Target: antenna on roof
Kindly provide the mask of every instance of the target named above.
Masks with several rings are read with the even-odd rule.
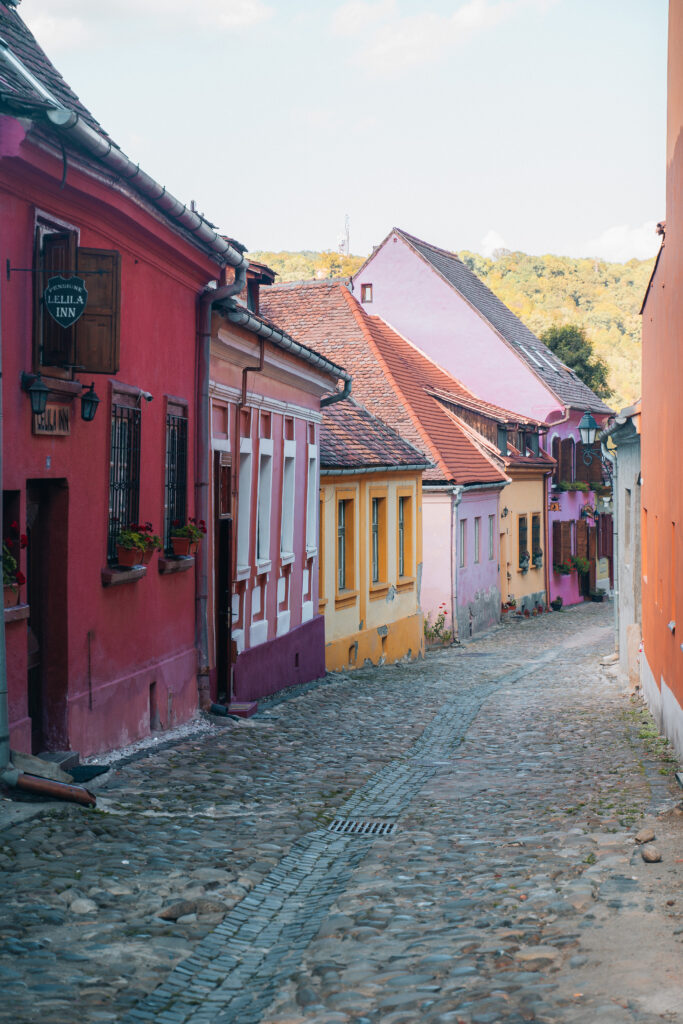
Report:
[[[338,244],[338,252],[342,255],[348,256],[350,252],[350,218],[347,213],[345,216],[345,224],[344,233],[339,237]]]

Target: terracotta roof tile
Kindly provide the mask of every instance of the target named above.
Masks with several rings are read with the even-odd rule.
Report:
[[[402,438],[391,428],[351,398],[324,408],[320,439],[321,465],[322,469],[345,468],[358,468],[399,469],[403,467],[420,467],[427,469],[431,464],[423,454]]]
[[[403,438],[419,449],[425,450],[435,466],[425,473],[425,480],[451,481],[462,484],[506,482],[505,473],[486,455],[480,451],[460,425],[449,416],[437,398],[428,393],[428,388],[441,388],[472,400],[475,396],[377,317],[368,317],[343,284],[327,281],[274,286],[261,292],[261,308],[268,317],[298,340],[311,345],[318,351],[346,367],[353,374],[353,393],[373,414],[392,426]]]

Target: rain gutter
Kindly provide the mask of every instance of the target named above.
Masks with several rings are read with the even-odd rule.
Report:
[[[399,465],[377,466],[352,468],[321,468],[320,473],[321,476],[335,476],[378,473],[384,472],[423,471],[430,468],[430,464],[403,464]]]
[[[35,91],[52,107],[44,112],[46,119],[60,134],[80,147],[114,173],[126,181],[143,197],[149,201],[165,216],[190,233],[195,241],[208,251],[222,265],[240,266],[244,259],[244,255],[212,228],[206,220],[175,197],[163,186],[145,172],[108,139],[89,126],[81,115],[61,104],[24,65],[14,54],[5,40],[0,37],[0,62],[8,65]]]

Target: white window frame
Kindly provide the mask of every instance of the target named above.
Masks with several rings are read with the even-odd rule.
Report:
[[[474,562],[479,564],[480,558],[480,541],[481,521],[481,517],[474,517]]]
[[[259,446],[257,509],[256,563],[258,573],[267,571],[271,568],[270,552],[272,489],[273,441],[269,438],[260,438]]]
[[[317,521],[319,486],[317,467],[318,459],[318,450],[317,445],[309,443],[307,447],[307,493],[306,516],[306,557],[314,557],[317,553]]]
[[[467,520],[466,517],[459,520],[459,557],[458,561],[459,567],[464,568],[466,565]]]
[[[250,573],[250,559],[249,555],[252,477],[252,443],[251,438],[240,438],[240,444],[237,525],[236,578],[241,578]]]
[[[488,515],[489,531],[489,560],[493,560],[495,557],[495,515]]]
[[[280,549],[281,564],[290,564],[294,559],[294,547],[293,543],[296,470],[296,442],[292,440],[285,440],[283,446],[282,509]]]

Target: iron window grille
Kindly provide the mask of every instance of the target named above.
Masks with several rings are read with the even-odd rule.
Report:
[[[405,510],[408,499],[404,497],[399,497],[398,506],[398,576],[402,578],[405,574],[405,525],[406,521]]]
[[[138,522],[139,514],[140,446],[141,418],[139,409],[114,403],[112,407],[111,428],[109,506],[108,541],[107,555],[109,563],[117,564],[117,542],[121,530],[132,523]]]
[[[165,497],[164,510],[164,547],[167,552],[172,551],[171,536],[174,523],[178,522],[182,525],[186,522],[187,505],[187,417],[174,412],[168,412],[166,419]]]

